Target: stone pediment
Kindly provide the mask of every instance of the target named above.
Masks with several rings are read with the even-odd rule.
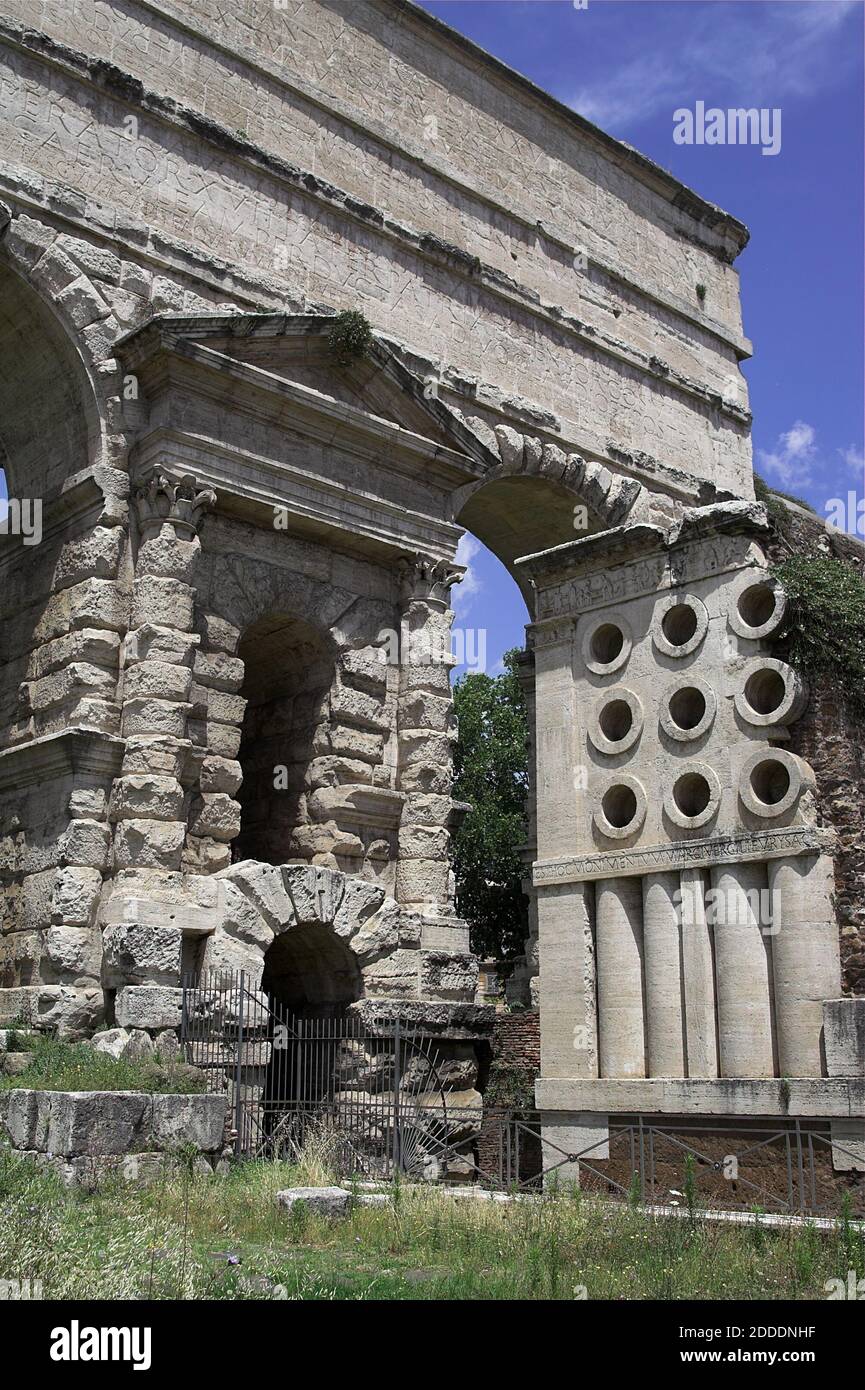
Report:
[[[304,403],[314,410],[317,396],[323,412],[345,406],[347,413],[389,423],[442,449],[463,456],[469,473],[481,473],[499,464],[499,458],[453,408],[437,398],[433,384],[407,367],[387,344],[375,337],[361,357],[342,362],[331,347],[330,338],[336,315],[307,315],[214,313],[198,315],[160,315],[121,340],[116,350],[127,371],[145,370],[156,358],[166,355],[224,372],[262,387],[277,389],[280,384],[304,394]]]

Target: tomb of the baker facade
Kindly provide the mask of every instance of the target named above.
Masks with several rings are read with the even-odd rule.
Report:
[[[183,975],[238,971],[298,1014],[390,1010],[458,1051],[490,1034],[490,1009],[475,1003],[478,966],[455,908],[449,841],[466,809],[452,794],[451,603],[460,535],[468,528],[500,558],[519,585],[530,615],[521,673],[532,728],[526,987],[540,1008],[542,1060],[536,1103],[563,1174],[576,1176],[583,1150],[602,1157],[611,1116],[819,1118],[834,1140],[837,1166],[862,1167],[862,1001],[843,990],[831,826],[818,813],[813,769],[785,746],[810,697],[802,675],[772,654],[786,595],[769,573],[767,513],[754,499],[736,258],[748,237],[742,225],[411,6],[384,0],[298,0],[290,5],[156,4],[3,0],[0,22],[0,457],[11,500],[39,500],[40,536],[0,535],[0,1017],[83,1037],[105,1023],[156,1035],[179,1026]],[[347,340],[347,318],[372,330],[359,350]],[[421,142],[423,114],[435,114],[437,139]],[[460,1073],[470,1100],[478,1073]]]

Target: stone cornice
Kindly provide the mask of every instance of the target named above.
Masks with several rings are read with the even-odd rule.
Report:
[[[97,730],[77,727],[59,733],[42,736],[0,751],[0,792],[52,780],[72,774],[90,774],[99,778],[111,778],[119,774],[125,745],[124,740]]]
[[[817,853],[830,853],[836,841],[831,831],[813,827],[793,826],[770,831],[741,832],[676,843],[601,852],[552,860],[537,860],[533,869],[533,882],[536,888],[615,877],[632,876],[695,867],[703,867]]]

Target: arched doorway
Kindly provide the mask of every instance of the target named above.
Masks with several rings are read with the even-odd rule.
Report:
[[[272,1007],[296,1017],[334,1017],[344,1013],[348,1005],[362,996],[362,979],[358,959],[348,945],[327,924],[315,922],[296,925],[275,938],[265,954],[261,988],[268,996]]]
[[[329,637],[302,619],[283,613],[272,613],[259,618],[246,631],[237,650],[246,671],[241,693],[247,701],[239,757],[244,775],[240,790],[241,828],[234,849],[234,860],[253,859],[275,864],[312,858],[312,836],[302,830],[309,824],[306,810],[310,764],[322,746],[329,720],[329,693],[334,677],[334,653]]]

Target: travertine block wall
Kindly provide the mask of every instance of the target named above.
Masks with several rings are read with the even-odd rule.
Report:
[[[31,206],[40,184],[16,182],[15,167],[30,167],[39,179],[68,181],[101,210],[93,259],[104,272],[104,250],[120,264],[115,233],[135,243],[140,272],[121,272],[106,318],[127,325],[141,295],[163,310],[187,307],[186,296],[235,305],[359,307],[442,382],[442,393],[457,404],[549,430],[584,452],[658,479],[664,488],[693,496],[696,478],[751,495],[747,395],[737,362],[750,351],[741,334],[734,258],[747,238],[743,226],[675,183],[667,174],[560,107],[418,12],[388,4],[299,4],[284,12],[252,3],[225,17],[203,2],[190,7],[132,5],[122,16],[99,0],[34,7],[9,0],[13,21],[45,27],[45,41],[6,24],[4,97],[8,192]]]
[[[766,574],[759,514],[743,503],[692,512],[667,536],[652,526],[630,526],[520,562],[536,577],[539,620],[531,631],[535,657],[538,746],[559,748],[559,770],[538,793],[535,873],[540,937],[543,1075],[547,1077],[743,1079],[827,1075],[823,1033],[823,1004],[841,995],[838,932],[833,906],[831,835],[817,826],[810,768],[782,747],[808,696],[802,680],[788,665],[768,655],[765,644],[783,623],[785,595]]]

